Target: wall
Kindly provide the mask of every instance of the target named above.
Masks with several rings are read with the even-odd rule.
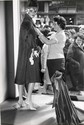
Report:
[[[13,5],[12,1],[0,1],[0,103],[7,99],[11,98],[15,98],[15,92],[14,77],[14,42],[13,38],[14,40],[13,35],[14,37],[13,32]]]
[[[4,100],[7,96],[7,84],[6,69],[6,46],[5,31],[5,11],[4,2],[0,1],[0,104],[3,100],[4,102]]]
[[[5,25],[6,31],[5,29],[6,33],[6,58],[7,62],[6,60],[7,64],[6,62],[7,66],[7,98],[14,98],[15,96],[15,92],[14,77],[14,40],[13,35],[14,37],[13,30],[13,5],[12,1],[5,1]]]
[[[14,40],[14,66],[15,74],[13,75],[16,75],[17,64],[18,56],[19,42],[19,37],[20,23],[20,0],[14,0],[13,3],[13,26]],[[18,92],[18,87],[16,84],[15,89],[15,96],[17,97],[19,95]]]

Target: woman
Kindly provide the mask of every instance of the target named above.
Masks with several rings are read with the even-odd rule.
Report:
[[[75,36],[75,40],[74,41],[69,47],[66,58],[66,68],[67,72],[70,77],[73,87],[73,90],[76,91],[81,90],[79,91],[84,91],[84,53],[83,46],[84,40],[84,36],[83,32],[81,32],[77,33],[77,35]]]
[[[57,15],[59,16],[55,16],[53,19],[53,22],[54,32],[50,34],[52,35],[47,38],[45,37],[44,36],[38,29],[35,29],[38,34],[39,37],[42,42],[48,45],[48,50],[47,65],[49,74],[50,80],[51,78],[56,71],[57,70],[64,72],[64,59],[65,61],[64,57],[63,48],[65,44],[66,40],[66,36],[64,30],[66,25],[66,21],[64,17]],[[49,104],[52,104],[52,102],[49,102]],[[56,85],[58,86],[58,81]]]
[[[49,46],[48,53],[47,64],[50,78],[52,77],[56,70],[62,70],[63,72],[64,68],[64,65],[63,67],[64,61],[64,57],[63,50],[64,44],[65,46],[66,36],[64,30],[66,25],[66,21],[64,17],[60,16],[57,16],[53,18],[53,22],[55,34],[54,32],[51,36],[50,35],[48,40],[45,36],[44,38],[44,36],[37,28],[36,30],[37,32],[41,41]]]

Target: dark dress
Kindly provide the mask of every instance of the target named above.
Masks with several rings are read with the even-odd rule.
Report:
[[[34,25],[32,20],[30,16],[27,14],[26,14],[21,25],[20,29],[19,44],[19,48],[18,59],[17,68],[15,80],[15,83],[21,85],[28,83],[40,82],[40,63],[39,52],[40,54],[39,47],[37,45],[36,41],[37,39],[37,35],[34,29]],[[33,54],[33,56],[30,55]],[[35,53],[36,51],[36,55]]]
[[[66,59],[66,70],[67,74],[66,75],[68,74],[70,77],[72,84],[74,88],[80,90],[84,90],[84,50],[77,45],[75,41],[74,43],[72,43],[69,47]]]

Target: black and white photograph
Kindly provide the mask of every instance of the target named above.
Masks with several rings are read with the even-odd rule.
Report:
[[[0,125],[84,125],[84,0],[0,0]]]

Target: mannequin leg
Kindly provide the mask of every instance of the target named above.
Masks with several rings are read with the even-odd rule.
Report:
[[[21,104],[23,103],[23,85],[18,85],[19,97],[18,103]]]
[[[23,85],[18,85],[19,97],[18,103],[13,107],[17,109],[18,109],[22,107],[23,107]]]
[[[34,108],[34,105],[32,101],[32,92],[34,88],[35,84],[36,83],[30,83],[28,87],[28,92],[27,97],[25,101],[25,102],[28,107],[28,109],[32,110],[36,110],[36,108]]]

